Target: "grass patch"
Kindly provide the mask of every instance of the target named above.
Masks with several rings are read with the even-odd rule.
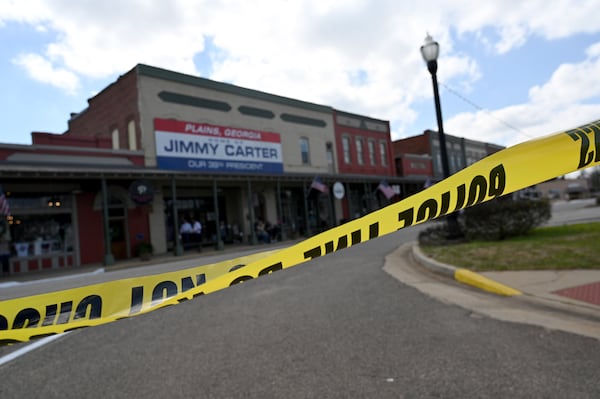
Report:
[[[600,223],[588,223],[562,226],[537,228],[527,235],[508,239],[501,241],[475,241],[453,245],[438,246],[430,245],[422,245],[421,249],[427,256],[444,263],[477,271],[506,270],[560,270],[583,269],[600,269]]]

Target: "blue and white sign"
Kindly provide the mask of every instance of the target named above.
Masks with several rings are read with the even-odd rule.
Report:
[[[276,133],[226,127],[206,124],[156,118],[154,121],[157,165],[159,169],[185,170],[194,170],[206,172],[258,173],[283,173],[283,164],[280,134]]]

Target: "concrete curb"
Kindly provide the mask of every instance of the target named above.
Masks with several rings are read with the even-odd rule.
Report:
[[[588,307],[565,302],[560,299],[555,299],[520,291],[473,272],[446,264],[439,262],[424,255],[416,242],[404,244],[411,247],[414,260],[421,266],[434,273],[448,277],[460,282],[488,292],[503,296],[508,296],[521,303],[547,310],[549,309],[563,313],[565,317],[576,316],[595,323],[600,322],[600,316],[597,310],[588,308]],[[486,286],[490,281],[492,285]]]
[[[463,268],[457,268],[453,266],[439,262],[424,255],[417,243],[412,243],[412,252],[415,260],[429,270],[435,273],[450,277],[461,283],[469,285],[488,292],[503,296],[513,296],[522,295],[522,292],[513,288],[490,279],[479,274]]]

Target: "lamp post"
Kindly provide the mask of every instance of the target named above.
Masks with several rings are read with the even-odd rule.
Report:
[[[438,127],[438,138],[440,146],[441,157],[443,173],[444,178],[450,177],[450,173],[447,150],[445,134],[443,129],[443,125],[437,77],[437,60],[439,53],[439,44],[433,40],[431,36],[427,34],[425,42],[420,49],[423,58],[432,77],[436,115]],[[460,236],[460,231],[456,215],[457,214],[453,213],[447,216],[448,226],[448,238],[456,238]]]

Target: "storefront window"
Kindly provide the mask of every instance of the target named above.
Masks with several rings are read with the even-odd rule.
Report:
[[[52,195],[48,196],[30,196],[26,197],[10,196],[11,214],[8,218],[10,235],[11,257],[12,270],[21,272],[49,267],[60,267],[74,264],[75,240],[75,234],[73,226],[71,200],[71,196]]]
[[[177,218],[177,226],[181,226],[186,219],[188,222],[197,221],[202,225],[202,231],[200,241],[206,244],[213,243],[216,238],[217,224],[214,206],[214,199],[211,197],[189,197],[185,198],[177,198],[176,205],[178,213]],[[174,246],[174,218],[172,213],[173,205],[173,201],[169,198],[165,198],[164,208],[166,225],[166,232],[167,248],[171,250]],[[221,220],[227,226],[235,227],[238,232],[241,228],[240,221],[234,218],[230,221],[227,211],[225,196],[219,196],[218,200],[220,224]],[[226,236],[221,238],[225,240]]]
[[[13,216],[9,223],[11,223],[11,235],[14,246],[14,252],[17,257],[31,256],[39,256],[45,254],[73,251],[74,239],[70,214],[57,214],[55,215],[20,215]]]

